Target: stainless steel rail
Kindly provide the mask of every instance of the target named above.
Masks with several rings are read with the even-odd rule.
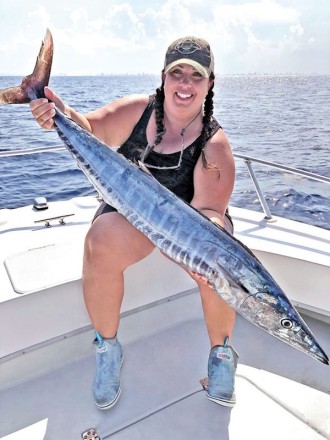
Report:
[[[272,221],[273,217],[270,210],[253,169],[252,163],[256,163],[271,167],[279,170],[284,171],[310,179],[312,179],[321,182],[330,184],[330,177],[323,176],[318,174],[306,171],[280,164],[236,153],[234,153],[234,158],[241,159],[245,162],[256,192],[265,215],[266,220]],[[59,151],[66,150],[65,146],[59,145],[54,146],[16,150],[0,151],[0,157],[10,157],[34,154],[47,153],[51,153]]]
[[[8,157],[21,156],[34,154],[45,153],[51,153],[63,150],[67,150],[65,149],[67,148],[61,145],[57,145],[55,146],[43,147],[18,150],[12,150],[0,151],[0,158],[3,157]]]
[[[236,153],[234,153],[234,157],[237,158],[242,159],[247,162],[253,162],[258,163],[275,168],[289,172],[294,174],[303,176],[311,179],[316,180],[321,182],[330,183],[330,177],[323,176],[318,174],[302,170],[284,165],[273,162],[267,161]]]
[[[233,157],[243,160],[247,166],[251,179],[253,182],[256,192],[265,215],[265,219],[269,221],[273,221],[275,220],[272,215],[259,184],[251,163],[257,163],[271,167],[279,170],[284,171],[307,178],[315,180],[321,182],[330,184],[330,178],[328,177],[295,168],[280,164],[255,158],[241,154],[235,153]]]

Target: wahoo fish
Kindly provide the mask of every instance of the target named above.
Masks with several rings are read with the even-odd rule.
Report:
[[[259,261],[247,247],[209,219],[161,185],[156,179],[112,149],[79,126],[56,108],[55,122],[57,133],[84,173],[106,202],[114,207],[136,228],[147,236],[165,255],[185,268],[204,276],[217,294],[246,319],[275,337],[325,364],[329,364],[329,359],[308,327],[277,283]],[[48,84],[52,62],[53,46],[51,33],[47,30],[33,73],[24,79],[20,86],[0,91],[0,103],[25,103],[35,98],[44,97],[43,88]]]

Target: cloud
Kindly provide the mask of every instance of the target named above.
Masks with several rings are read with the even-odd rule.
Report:
[[[309,71],[316,68],[321,72],[330,72],[330,60],[328,44],[330,37],[328,0],[316,0],[311,7],[309,0],[230,0],[143,0],[137,2],[130,0],[97,0],[97,6],[88,0],[73,0],[68,3],[64,0],[42,3],[36,0],[8,2],[0,0],[2,16],[2,31],[0,35],[0,71],[4,72],[8,65],[14,71],[25,69],[29,61],[35,57],[45,28],[50,27],[54,36],[55,46],[54,71],[73,73],[126,72],[130,73],[145,72],[156,73],[160,71],[165,51],[169,43],[180,36],[194,34],[208,39],[214,51],[217,71],[223,73],[266,72]]]
[[[51,22],[51,17],[47,10],[45,6],[41,5],[38,5],[37,8],[28,13],[28,18],[36,19],[38,22],[40,27],[47,27]]]
[[[214,19],[209,27],[210,39],[214,44],[216,58],[223,72],[271,72],[275,73],[300,71],[309,72],[315,71],[315,65],[311,66],[306,58],[304,59],[303,52],[311,46],[310,42],[315,41],[316,28],[315,23],[320,24],[320,16],[310,17],[310,10],[305,7],[300,8],[298,1],[262,0],[263,1],[246,2],[241,5],[225,3],[219,4],[213,9]],[[325,57],[329,60],[329,48],[325,43],[327,39],[323,37],[317,40],[319,46],[324,53],[323,65],[319,64],[320,72],[325,71],[330,72],[330,62],[324,61]],[[215,23],[221,23],[221,25],[215,26]]]

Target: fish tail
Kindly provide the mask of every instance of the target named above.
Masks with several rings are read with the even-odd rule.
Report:
[[[47,28],[46,34],[43,40],[36,62],[33,73],[25,77],[19,86],[4,89],[0,91],[0,104],[18,104],[29,103],[31,100],[44,97],[44,87],[48,85],[50,76],[53,56],[53,41],[51,33]]]

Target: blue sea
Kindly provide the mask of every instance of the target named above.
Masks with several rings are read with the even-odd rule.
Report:
[[[286,165],[330,177],[330,76],[270,75],[234,75],[216,77],[214,113],[227,134],[234,152]],[[45,196],[49,201],[94,194],[95,192],[68,152],[61,152],[5,158],[0,158],[0,208],[14,208],[33,203],[34,197]],[[255,165],[254,169],[272,213],[330,229],[330,185],[272,169],[263,165]],[[52,77],[50,85],[66,102],[80,112],[88,112],[128,94],[135,93],[153,93],[159,83],[159,77],[151,75],[113,75],[88,77]],[[60,145],[56,132],[43,131],[34,121],[27,105],[0,106],[0,151]],[[245,164],[237,159],[236,185],[230,204],[255,210],[261,209]],[[20,84],[22,77],[0,77],[0,89]]]

